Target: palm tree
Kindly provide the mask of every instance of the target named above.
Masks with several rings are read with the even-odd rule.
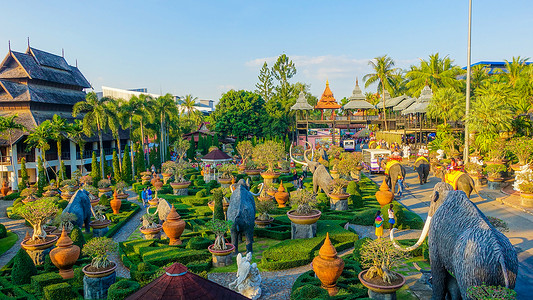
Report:
[[[147,149],[145,149],[145,142],[144,144],[145,136],[145,129],[146,124],[152,121],[154,117],[154,112],[152,108],[153,102],[153,98],[148,95],[142,94],[138,96],[139,102],[139,106],[137,110],[136,109],[134,114],[138,119],[140,123],[141,137],[141,143],[143,151],[143,154],[146,153],[146,158],[148,162],[148,165],[150,165],[149,157]]]
[[[83,164],[85,145],[86,144],[85,139],[85,135],[83,129],[83,123],[80,119],[75,119],[73,123],[69,124],[67,129],[67,133],[70,139],[71,139],[78,145],[80,154],[80,172],[82,172],[83,168]]]
[[[99,99],[94,92],[91,92],[86,95],[85,101],[78,102],[74,105],[72,115],[75,117],[81,113],[85,113],[83,120],[83,131],[88,136],[92,136],[96,128],[99,138],[100,150],[101,170],[102,178],[105,178],[105,170],[104,166],[105,160],[102,133],[107,128],[109,121],[109,117],[112,113],[106,103],[111,100],[106,97]]]
[[[178,114],[179,112],[175,103],[172,95],[167,93],[166,95],[157,98],[154,102],[153,108],[155,112],[159,116],[160,126],[160,143],[161,163],[164,162],[168,146],[168,136],[166,133],[168,129],[166,125],[166,120]]]
[[[507,70],[507,72],[502,72],[501,75],[504,79],[514,87],[515,87],[527,65],[526,66],[526,62],[530,59],[528,58],[523,58],[519,56],[517,57],[513,57],[511,64],[509,61],[505,60],[505,66]]]
[[[444,121],[444,125],[447,126],[447,121],[455,121],[459,120],[464,116],[465,112],[465,95],[457,91],[452,88],[442,88],[437,90],[432,98],[430,103],[427,109],[427,113],[430,118],[441,119]]]
[[[54,115],[51,121],[51,134],[52,134],[51,138],[56,141],[58,158],[59,162],[59,168],[61,168],[62,158],[62,141],[63,141],[65,137],[64,137],[63,133],[67,131],[68,126],[65,119],[61,118],[59,115],[55,114]],[[59,181],[59,177],[56,177],[56,180]],[[56,175],[61,173],[61,169]]]
[[[137,111],[141,109],[141,100],[137,96],[133,95],[129,100],[125,102],[120,105],[120,119],[122,123],[123,128],[129,128],[130,142],[133,142],[132,134],[133,130],[133,119],[137,112]],[[132,170],[132,176],[135,177],[134,149],[133,144],[130,148],[130,154]],[[142,137],[141,140],[142,142]]]
[[[34,129],[27,137],[25,142],[28,146],[28,148],[36,148],[40,150],[40,155],[44,166],[46,165],[46,161],[45,156],[46,151],[50,149],[49,141],[52,135],[52,126],[50,120],[46,120],[38,126],[34,128]]]
[[[395,83],[396,68],[393,68],[395,64],[391,58],[386,55],[377,57],[373,60],[369,61],[369,65],[371,65],[375,73],[371,73],[364,76],[363,79],[365,82],[365,88],[374,83],[378,81],[378,91],[382,93],[383,105],[383,113],[385,125],[385,129],[387,132],[388,128],[386,117],[385,99],[385,90],[388,90],[390,94]]]
[[[110,98],[106,105],[111,113],[108,119],[108,125],[111,130],[113,137],[116,141],[118,149],[118,159],[120,172],[122,172],[121,149],[120,137],[119,132],[121,124],[120,120],[122,116],[121,117],[121,112],[120,107],[124,101],[120,99],[116,100],[112,98]]]
[[[418,96],[420,92],[425,85],[429,85],[433,91],[443,87],[450,87],[459,91],[462,83],[457,77],[465,72],[459,66],[453,65],[453,61],[447,56],[441,58],[438,52],[429,56],[429,60],[425,60],[421,59],[420,67],[416,66],[412,66],[410,71],[407,72],[406,77],[411,80],[406,85],[407,88],[413,96]]]
[[[187,95],[185,95],[185,96],[181,104],[181,105],[187,113],[187,116],[190,117],[190,115],[194,112],[198,110],[197,108],[198,104],[196,103],[197,97],[193,97],[192,93]]]
[[[14,177],[17,181],[18,173],[16,169],[16,162],[13,161],[17,159],[13,157],[13,153],[12,138],[13,130],[26,130],[25,126],[21,124],[16,122],[17,114],[14,114],[14,115],[6,117],[0,117],[0,132],[4,132],[7,131],[9,139],[10,151],[10,161],[13,173],[16,175]]]

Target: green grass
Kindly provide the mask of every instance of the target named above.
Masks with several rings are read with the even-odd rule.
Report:
[[[10,231],[8,231],[6,237],[0,240],[0,255],[1,255],[7,251],[15,244],[18,239],[18,236],[14,233]]]

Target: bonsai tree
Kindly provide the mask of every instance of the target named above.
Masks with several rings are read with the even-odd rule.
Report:
[[[174,178],[176,183],[179,183],[186,182],[185,178],[184,178],[186,170],[190,167],[190,164],[186,162],[179,162],[175,164],[174,173],[173,172]]]
[[[259,220],[263,221],[267,221],[271,218],[269,214],[276,206],[274,202],[270,200],[258,200],[260,201],[256,201],[256,209],[259,214],[260,215],[256,218]]]
[[[515,155],[518,160],[518,164],[525,165],[532,162],[533,154],[533,140],[528,137],[522,137],[511,140],[506,149],[511,152]]]
[[[176,162],[172,161],[168,161],[162,164],[162,169],[163,173],[174,174],[175,172]]]
[[[472,286],[467,289],[467,294],[471,299],[476,300],[496,299],[511,300],[515,300],[517,295],[516,291],[512,290],[512,289],[500,286],[490,286],[482,285],[480,286]]]
[[[91,185],[87,185],[83,187],[83,189],[90,193],[90,194],[94,196],[98,196],[98,189]]]
[[[364,277],[364,279],[369,280],[376,278],[381,278],[385,282],[391,284],[398,276],[390,270],[395,267],[400,266],[408,256],[408,254],[394,247],[390,240],[383,238],[377,238],[379,239],[369,241],[363,244],[360,250],[362,268],[369,268]]]
[[[173,145],[175,151],[179,158],[179,162],[183,162],[187,152],[188,151],[190,147],[190,143],[188,140],[184,139],[178,139]],[[167,172],[170,173],[172,172]]]
[[[91,266],[97,269],[104,269],[109,267],[112,262],[108,260],[108,255],[116,251],[117,247],[117,243],[111,239],[106,237],[97,237],[88,241],[85,245],[83,249],[83,254],[88,256],[92,258]]]
[[[228,249],[225,240],[224,235],[231,227],[233,223],[230,221],[226,221],[215,219],[213,219],[206,223],[206,227],[210,230],[214,232],[215,236],[215,241],[213,247],[214,250],[218,250],[219,251]]]
[[[237,171],[237,166],[233,164],[225,164],[218,167],[218,169],[222,174],[221,173],[220,178],[225,179],[230,179],[233,177],[232,172]]]
[[[513,184],[513,188],[517,191],[519,191],[522,193],[529,194],[533,194],[533,170],[528,166],[530,165],[525,165],[521,167],[520,171],[515,172],[515,180]]]
[[[111,186],[111,181],[107,179],[103,179],[98,182],[98,188],[103,189],[107,188]]]
[[[285,152],[283,144],[273,141],[266,141],[266,142],[258,145],[254,148],[253,153],[253,160],[260,165],[268,166],[267,167],[266,173],[274,173],[274,164],[283,157],[285,156]]]
[[[125,189],[127,185],[126,184],[124,181],[119,181],[119,182],[115,184],[115,189],[118,195],[119,194],[125,194]]]
[[[341,147],[336,145],[331,145],[327,152],[328,156],[333,157],[337,157],[344,153],[344,148]]]
[[[331,180],[328,186],[329,190],[330,188],[330,194],[338,195],[345,194],[344,189],[346,187],[347,187],[349,182],[347,180],[340,178]]]
[[[19,215],[25,219],[30,223],[33,228],[33,234],[31,238],[32,241],[45,240],[47,235],[42,226],[49,220],[55,216],[58,211],[58,208],[55,203],[46,199],[40,199],[33,202],[27,203],[29,204],[19,206],[15,208],[15,213]]]
[[[37,189],[34,187],[29,187],[31,188],[26,188],[20,193],[20,197],[25,198],[32,196],[36,193]]]
[[[80,177],[80,178],[79,182],[84,186],[88,186],[93,184],[93,180],[92,176],[88,175],[87,175]]]
[[[241,157],[243,162],[245,165],[252,156],[254,148],[251,141],[247,140],[239,142],[236,148],[237,151]]]
[[[73,230],[74,226],[73,222],[77,220],[77,216],[75,214],[71,213],[63,213],[59,215],[58,215],[55,220],[55,225],[56,223],[59,231],[60,231],[64,228],[65,230],[69,231]]]
[[[310,215],[314,209],[317,202],[315,194],[305,189],[300,189],[295,192],[291,195],[290,202],[291,206],[296,206],[296,213],[299,215]]]
[[[147,222],[149,224],[144,226],[145,229],[153,229],[158,227],[159,225],[159,218],[157,214],[153,214],[147,213],[143,215],[143,220]]]
[[[245,163],[245,169],[248,170],[253,170],[257,169],[257,164],[252,160],[247,160]]]
[[[488,175],[488,177],[493,178],[502,178],[502,173],[507,171],[507,166],[502,164],[493,164],[485,166],[485,169]]]
[[[286,160],[281,160],[280,162],[279,160],[279,165],[280,169],[285,170],[289,170],[290,168],[290,162]]]
[[[340,176],[348,179],[352,179],[352,175],[357,176],[357,174],[361,165],[362,157],[362,152],[354,152],[350,153],[346,152],[341,155],[340,160],[336,166],[337,171],[338,171]]]
[[[106,217],[105,215],[106,207],[103,205],[97,205],[93,207],[94,214],[94,218],[98,221],[102,222],[104,221]]]
[[[496,162],[503,162],[505,158],[506,153],[507,143],[506,141],[500,138],[493,141],[487,153],[489,161]]]
[[[470,174],[474,175],[478,175],[482,173],[483,169],[484,168],[480,165],[475,163],[469,162],[465,164],[465,171],[466,171]]]

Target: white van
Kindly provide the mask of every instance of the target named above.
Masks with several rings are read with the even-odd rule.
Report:
[[[381,166],[380,162],[384,159],[389,157],[391,155],[391,151],[386,149],[363,149],[362,151],[363,155],[363,159],[362,164],[365,169],[369,170],[370,173],[376,172],[377,173],[384,172],[384,170]]]
[[[355,140],[351,139],[347,139],[343,141],[343,147],[345,151],[355,151]]]

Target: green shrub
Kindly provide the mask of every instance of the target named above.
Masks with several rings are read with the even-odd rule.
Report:
[[[199,250],[203,250],[207,249],[209,245],[213,244],[213,241],[209,239],[202,237],[197,236],[190,239],[187,244],[186,248],[189,249]]]
[[[195,196],[197,197],[195,198],[201,198],[206,197],[206,191],[207,190],[203,189],[199,191],[198,191]]]
[[[13,207],[15,207],[23,204],[22,199],[16,199],[13,204]]]
[[[372,209],[366,209],[361,211],[355,212],[353,217],[350,223],[355,224],[366,226],[370,226],[374,225],[375,220],[374,217],[377,211],[377,209],[370,208]]]
[[[397,228],[403,229],[405,225],[405,221],[404,210],[405,210],[401,204],[395,201],[394,200],[391,204],[393,205],[393,209],[395,217],[395,222],[394,227]],[[389,221],[388,214],[388,209],[390,208],[390,204],[387,204],[381,208],[381,215],[383,219],[384,229],[390,229],[390,224],[387,222]]]
[[[123,200],[122,199],[121,204],[120,210],[123,211],[127,211],[131,210],[132,204],[132,203],[127,200]]]
[[[3,199],[7,201],[11,201],[16,199],[20,197],[20,192],[13,192],[10,194],[5,196]]]
[[[44,287],[54,284],[59,283],[63,281],[62,277],[57,273],[53,272],[49,272],[51,273],[45,273],[38,275],[32,276],[31,279],[31,283],[34,289],[40,292],[42,292]]]
[[[139,282],[146,282],[151,280],[154,273],[157,271],[158,267],[155,266],[149,263],[142,262],[137,265],[137,269],[136,270],[132,269],[131,272],[131,278]]]
[[[161,252],[156,252],[156,251],[144,254],[142,258],[144,262],[148,262],[154,265],[159,266],[163,266],[169,263],[174,262],[179,262],[186,265],[191,262],[196,261],[207,259],[211,257],[211,254],[207,250],[203,251],[197,250],[186,250],[174,247],[174,250],[166,249]]]
[[[197,179],[197,175],[193,174],[194,175],[191,175],[189,180],[192,181],[196,180]]]
[[[46,255],[44,261],[43,267],[45,272],[57,272],[58,270],[58,268],[53,264],[51,260],[50,255]]]
[[[6,227],[2,224],[0,224],[0,239],[5,238],[7,235],[7,231]]]
[[[18,251],[13,260],[13,267],[11,273],[11,280],[13,284],[18,285],[29,284],[31,281],[31,277],[37,274],[37,270],[32,260],[25,250],[21,248]]]
[[[360,239],[354,242],[354,249],[352,255],[355,261],[360,261],[360,250],[362,245],[372,240],[372,239],[368,237],[364,237],[366,238]]]
[[[73,298],[71,286],[67,283],[65,282],[61,282],[63,283],[52,284],[44,287],[43,290],[44,294],[44,298],[48,300],[69,300]]]
[[[349,196],[348,203],[350,206],[356,209],[358,209],[363,208],[365,203],[364,202],[360,194],[358,193]]]
[[[318,286],[310,285],[307,284],[300,287],[294,290],[291,294],[291,300],[302,300],[321,299],[325,299],[329,298],[329,296],[328,292],[324,289]]]
[[[71,240],[72,240],[74,245],[76,245],[80,248],[80,252],[82,249],[86,242],[83,234],[81,229],[77,226],[76,225],[72,231],[71,230],[70,236]]]
[[[138,290],[140,287],[139,283],[135,281],[129,280],[121,280],[111,285],[108,290],[108,295],[107,299],[110,300],[120,300],[124,299],[131,294]]]
[[[58,201],[57,204],[61,209],[65,209],[67,206],[69,202],[69,201],[62,199]]]
[[[110,206],[110,202],[111,200],[107,195],[103,194],[100,198],[99,204],[101,205]]]
[[[351,195],[355,195],[355,193],[359,193],[359,189],[357,183],[354,181],[350,181],[348,184],[347,189],[346,187],[346,192]]]

